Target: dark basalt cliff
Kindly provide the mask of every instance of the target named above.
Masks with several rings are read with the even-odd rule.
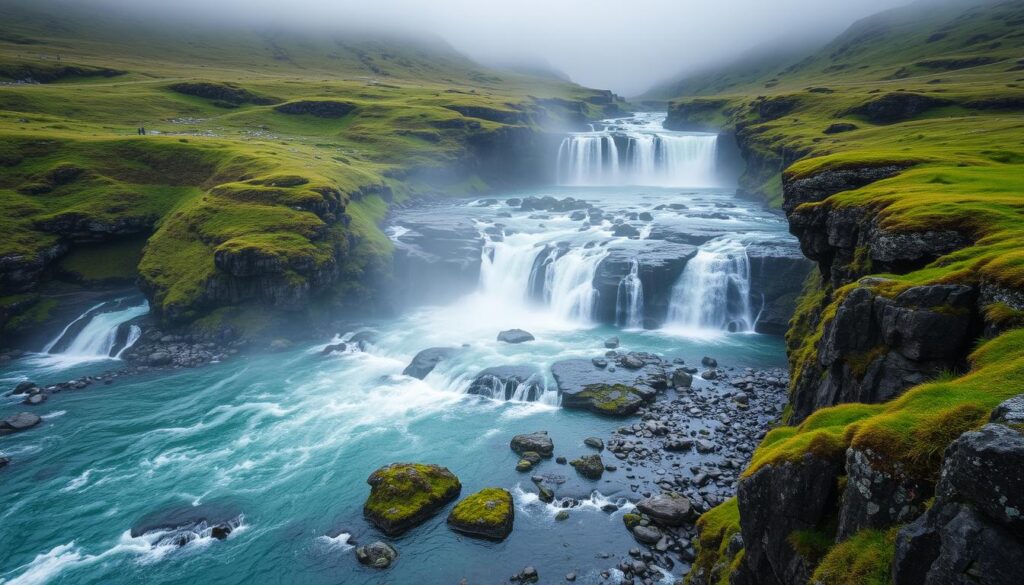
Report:
[[[737,485],[738,535],[715,556],[715,566],[698,566],[689,578],[692,584],[712,583],[728,569],[730,584],[798,585],[813,581],[816,567],[830,547],[873,533],[896,541],[890,576],[895,584],[985,583],[1006,584],[1020,582],[1014,569],[1024,557],[1020,494],[1024,493],[1023,394],[999,407],[986,427],[959,436],[955,421],[938,420],[923,440],[947,445],[938,474],[894,460],[896,452],[834,442],[827,434],[813,434],[803,452],[754,463]],[[815,420],[812,415],[824,408],[845,403],[881,404],[893,401],[911,388],[939,377],[968,371],[968,357],[980,337],[998,335],[1004,327],[985,311],[996,300],[1018,311],[1024,306],[1019,293],[978,280],[909,286],[896,280],[867,276],[882,272],[904,275],[971,243],[966,235],[946,230],[896,232],[881,228],[876,211],[853,206],[833,207],[827,198],[899,174],[906,164],[824,170],[807,176],[783,175],[784,208],[803,252],[819,266],[818,282],[806,293],[788,335],[791,371],[789,424],[827,425],[828,414]],[[965,406],[962,415],[969,418],[978,414]]]

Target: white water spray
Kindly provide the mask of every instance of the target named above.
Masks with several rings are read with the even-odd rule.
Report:
[[[633,258],[631,265],[630,273],[622,279],[618,286],[616,308],[616,324],[621,327],[632,328],[643,328],[643,309],[644,305],[643,286],[639,276],[639,262]]]
[[[742,243],[729,239],[720,239],[705,244],[687,264],[672,291],[667,322],[670,326],[688,329],[748,331],[753,329],[755,321],[750,302],[750,266],[745,247]]]

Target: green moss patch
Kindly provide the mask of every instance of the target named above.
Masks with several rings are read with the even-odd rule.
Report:
[[[890,570],[895,548],[895,541],[898,526],[887,531],[865,530],[859,532],[843,542],[831,548],[821,561],[812,576],[811,582],[827,585],[887,585],[891,583]]]
[[[701,515],[697,522],[697,536],[695,544],[697,553],[691,572],[687,576],[686,583],[691,583],[696,575],[703,576],[703,582],[718,585],[727,585],[733,569],[733,563],[742,551],[733,551],[730,555],[729,544],[732,537],[740,532],[740,517],[737,498],[733,497]]]
[[[512,531],[514,519],[514,508],[512,496],[508,491],[500,488],[487,488],[469,496],[458,503],[449,514],[447,522],[454,530],[471,536],[496,540],[504,540]]]
[[[446,468],[435,465],[421,464],[393,464],[376,470],[367,480],[372,490],[364,505],[364,516],[384,532],[390,535],[400,534],[421,523],[438,512],[445,505],[459,496],[461,484],[456,476]]]

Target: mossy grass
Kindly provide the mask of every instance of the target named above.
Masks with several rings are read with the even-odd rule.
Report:
[[[811,578],[811,582],[826,585],[887,585],[891,583],[890,568],[894,554],[896,534],[900,528],[896,527],[885,531],[867,529],[859,532],[831,548],[818,565]]]
[[[23,0],[13,0],[0,7],[5,32],[0,38],[0,78],[32,78],[46,83],[7,85],[0,94],[0,219],[0,257],[45,257],[59,241],[76,238],[53,227],[79,221],[112,226],[131,221],[133,233],[150,238],[137,269],[158,313],[191,321],[216,308],[203,297],[217,269],[212,260],[216,251],[245,246],[274,256],[322,261],[328,253],[337,264],[339,285],[324,295],[329,302],[349,306],[368,301],[367,274],[386,270],[392,245],[378,228],[390,202],[439,189],[428,178],[464,158],[469,141],[513,127],[578,123],[579,113],[599,117],[598,92],[565,82],[487,70],[438,43],[345,32],[302,33],[283,31],[270,37],[244,28],[212,35],[201,28],[157,27],[129,12],[103,16],[84,8]],[[455,191],[486,188],[477,176],[456,180]],[[305,113],[280,104],[321,104]],[[333,109],[322,104],[346,104]]]
[[[686,579],[687,584],[691,583],[695,574],[712,575],[717,579],[705,581],[717,585],[727,585],[733,569],[730,565],[737,559],[729,557],[728,551],[730,539],[740,531],[740,517],[737,498],[732,497],[701,515],[697,522],[697,532],[696,543],[697,555],[692,568]],[[742,558],[742,550],[734,556]]]

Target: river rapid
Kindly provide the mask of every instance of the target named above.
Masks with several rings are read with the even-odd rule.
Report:
[[[499,583],[531,564],[546,582],[561,582],[566,573],[576,573],[578,583],[596,583],[637,544],[621,520],[640,496],[623,468],[594,481],[578,477],[572,468],[545,460],[537,471],[561,476],[554,505],[539,502],[529,473],[519,473],[508,441],[516,434],[546,429],[554,440],[556,454],[572,458],[592,452],[582,440],[609,436],[635,419],[615,419],[563,408],[550,366],[566,359],[604,357],[606,339],[618,336],[620,352],[645,352],[699,366],[702,356],[713,356],[725,367],[762,369],[786,366],[782,338],[756,333],[764,302],[752,284],[751,246],[794,246],[782,217],[736,195],[715,173],[715,136],[664,132],[658,116],[644,115],[566,138],[556,162],[561,185],[478,198],[446,199],[394,212],[386,231],[406,261],[394,317],[357,322],[334,338],[269,354],[245,354],[195,369],[159,370],[56,395],[39,406],[21,406],[21,397],[4,397],[0,407],[3,417],[29,408],[45,420],[32,430],[0,438],[0,453],[13,461],[0,472],[0,582],[10,585],[49,583],[460,583]],[[502,543],[477,540],[454,533],[445,525],[446,510],[392,542],[401,556],[387,572],[363,567],[354,559],[353,546],[382,538],[362,517],[367,475],[391,462],[437,463],[459,476],[465,496],[490,485],[511,490],[516,504],[514,532]],[[118,356],[139,334],[124,325],[146,312],[144,301],[130,298],[94,311],[63,342],[55,330],[52,343],[0,370],[0,388],[28,379],[43,385],[119,367]],[[149,514],[173,507],[203,507],[229,515],[238,527],[223,541],[201,531],[182,547],[159,531],[133,535],[131,528]],[[474,379],[485,368],[512,365],[533,368],[540,391],[532,400],[467,394]],[[432,346],[458,349],[421,380],[401,374],[417,353]],[[524,200],[586,201],[572,210],[524,209]],[[516,345],[497,341],[500,330],[526,329],[536,340]],[[676,460],[684,465],[719,461],[719,455],[691,453]],[[694,418],[693,424],[720,428],[720,420]],[[713,393],[717,387],[697,378],[695,389]],[[669,583],[686,568],[681,563],[663,578]],[[408,302],[418,289],[431,304]],[[565,504],[569,519],[554,519]],[[672,268],[679,253],[690,259]],[[326,356],[325,346],[345,344]],[[609,257],[623,261],[613,271]]]

